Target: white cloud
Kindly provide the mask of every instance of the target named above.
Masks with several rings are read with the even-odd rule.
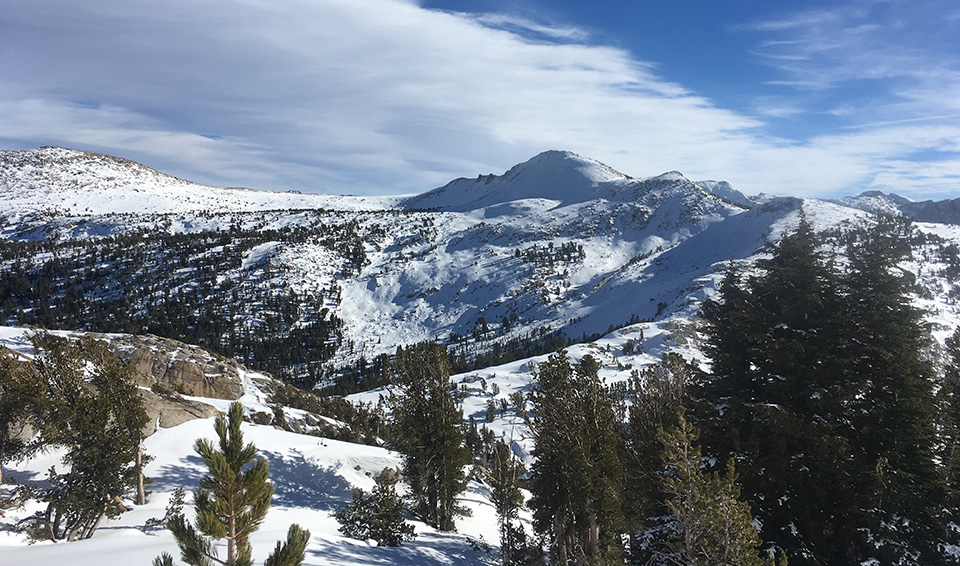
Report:
[[[841,20],[845,17],[839,12],[832,10],[815,10],[796,13],[784,18],[739,24],[730,28],[735,31],[759,31],[763,32],[780,31],[807,28],[814,26],[820,26]]]
[[[355,193],[424,191],[456,177],[501,171],[547,148],[571,149],[639,177],[677,168],[694,178],[724,178],[747,190],[812,195],[867,187],[883,171],[883,160],[904,158],[905,145],[870,141],[870,135],[855,131],[809,141],[770,138],[761,119],[717,107],[710,99],[658,76],[656,68],[621,49],[582,43],[588,36],[580,28],[538,22],[503,14],[475,16],[422,9],[417,3],[392,0],[254,0],[226,5],[212,0],[177,0],[144,4],[110,0],[82,2],[19,2],[0,19],[0,104],[9,111],[0,114],[0,143],[24,146],[53,143],[123,155],[191,180],[220,184]],[[803,113],[800,105],[758,105],[759,116],[788,117]],[[792,38],[766,47],[805,55],[803,40]],[[768,24],[765,29],[798,30],[811,21],[806,22]],[[947,132],[914,141],[942,146]],[[922,182],[910,181],[905,187],[921,191]]]
[[[583,42],[590,38],[589,32],[577,26],[557,25],[546,25],[521,16],[502,13],[478,14],[463,13],[461,16],[473,19],[485,26],[510,30],[528,31],[551,39]]]

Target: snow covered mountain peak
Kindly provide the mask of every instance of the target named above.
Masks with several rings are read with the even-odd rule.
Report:
[[[676,170],[672,170],[656,176],[649,179],[649,180],[654,181],[689,181],[683,174]]]
[[[481,175],[475,178],[460,178],[432,191],[408,199],[401,204],[407,209],[433,209],[447,211],[466,212],[520,200],[537,199],[554,202],[557,207],[600,199],[616,201],[629,201],[644,193],[681,186],[691,188],[697,187],[679,172],[673,171],[645,179],[635,179],[599,162],[568,151],[550,150],[539,154],[525,162],[516,165],[501,175]]]
[[[584,157],[572,152],[560,150],[548,150],[537,155],[525,162],[515,166],[505,173],[504,177],[512,179],[532,178],[541,179],[548,177],[555,179],[573,177],[574,181],[585,181],[595,187],[601,183],[630,179],[631,178],[598,161]]]

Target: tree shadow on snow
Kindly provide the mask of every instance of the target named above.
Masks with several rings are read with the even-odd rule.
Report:
[[[171,491],[179,486],[188,491],[194,490],[198,487],[200,479],[206,475],[206,466],[199,455],[188,455],[181,459],[186,464],[168,464],[164,465],[147,477],[153,481],[147,489],[163,491]]]
[[[488,553],[472,549],[465,536],[456,534],[442,535],[430,533],[419,533],[416,539],[399,547],[384,547],[368,546],[362,541],[343,540],[337,541],[325,541],[319,545],[315,539],[307,548],[308,562],[323,563],[363,564],[370,566],[381,566],[476,565],[489,565],[500,564],[499,554],[495,548]]]
[[[351,498],[353,486],[337,474],[338,466],[334,466],[324,469],[297,451],[281,453],[264,450],[259,450],[258,454],[268,461],[270,468],[270,480],[274,485],[275,491],[271,504],[279,506],[309,508],[333,512],[344,506]],[[183,487],[190,492],[196,490],[202,477],[206,476],[208,472],[202,458],[197,455],[189,455],[182,459],[180,464],[172,464],[164,465],[150,477],[153,481],[149,488],[161,491],[171,491],[177,487]]]
[[[259,453],[266,458],[270,466],[270,478],[275,488],[272,504],[287,507],[301,507],[333,512],[344,506],[351,498],[353,486],[336,473],[340,465],[322,468],[296,450],[284,454],[262,450]]]

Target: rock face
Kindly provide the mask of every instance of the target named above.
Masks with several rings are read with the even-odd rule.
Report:
[[[138,385],[149,387],[158,383],[164,387],[185,395],[230,400],[237,400],[244,392],[239,363],[234,360],[219,356],[199,347],[150,335],[135,336],[131,335],[97,335],[93,337],[106,341],[110,350],[136,370]]]
[[[145,437],[154,433],[158,425],[163,428],[169,428],[194,419],[211,417],[218,414],[218,410],[210,404],[184,399],[177,396],[162,396],[148,390],[141,390],[140,392],[148,417],[148,421],[143,431]]]

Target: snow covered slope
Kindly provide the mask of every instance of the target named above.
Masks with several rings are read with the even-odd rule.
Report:
[[[52,148],[0,154],[0,215],[5,216],[0,274],[17,272],[9,288],[30,288],[45,279],[52,293],[3,310],[8,325],[37,312],[43,299],[53,314],[66,312],[68,294],[80,293],[90,312],[112,304],[147,330],[160,312],[181,321],[183,304],[209,317],[183,331],[220,327],[220,334],[203,336],[203,345],[231,355],[257,357],[236,340],[255,334],[303,345],[302,335],[313,337],[313,358],[288,365],[293,375],[324,379],[409,343],[437,339],[468,359],[557,331],[571,339],[604,332],[630,321],[695,316],[700,300],[713,294],[721,272],[731,260],[749,262],[761,256],[765,245],[796,224],[801,208],[817,229],[837,234],[870,221],[862,200],[832,201],[764,197],[747,199],[723,181],[693,182],[677,172],[637,179],[567,151],[546,151],[502,174],[455,180],[445,186],[409,199],[364,199],[199,187],[121,159]],[[949,320],[960,285],[952,271],[950,249],[960,238],[941,223],[919,227],[936,235],[922,243],[925,263],[914,267],[932,307]]]
[[[128,213],[184,214],[202,212],[248,212],[265,210],[334,208],[355,210],[387,208],[395,202],[395,198],[351,197],[335,197],[326,195],[287,193],[234,188],[226,189],[203,186],[164,174],[134,162],[115,157],[54,147],[45,147],[34,150],[14,151],[0,151],[0,209],[5,216],[12,217],[43,211],[52,214],[77,216]]]
[[[748,197],[725,181],[705,180],[707,181],[698,181],[697,184],[710,192],[727,200],[735,204],[748,208],[758,204],[760,200]]]
[[[500,564],[495,545],[499,539],[495,513],[487,486],[473,480],[459,499],[473,514],[457,521],[457,533],[441,533],[418,521],[412,521],[418,538],[397,548],[379,548],[374,544],[341,536],[334,513],[350,501],[353,489],[373,490],[375,477],[386,468],[398,469],[402,462],[398,454],[381,447],[361,445],[244,422],[242,428],[246,442],[252,442],[270,465],[270,478],[276,489],[264,524],[251,538],[254,563],[261,564],[278,540],[284,540],[288,526],[294,522],[311,531],[304,566],[345,566],[361,564],[434,565],[462,564],[471,566]],[[192,492],[197,490],[199,479],[209,472],[193,449],[196,438],[216,439],[212,418],[192,420],[171,428],[161,428],[145,440],[144,450],[155,459],[144,470],[152,482],[147,505],[137,506],[125,499],[128,510],[115,520],[106,519],[91,539],[72,542],[34,542],[13,528],[19,520],[45,508],[43,503],[30,499],[23,508],[8,509],[0,514],[0,562],[4,564],[69,565],[84,566],[149,564],[163,551],[179,558],[178,547],[168,530],[145,527],[149,519],[161,518],[174,490],[181,486],[187,493],[184,515],[193,520]],[[44,488],[49,467],[61,467],[59,450],[51,450],[21,463],[5,464],[3,494],[8,499],[16,484]],[[251,373],[244,378],[246,388],[239,400],[245,407],[247,415],[271,410],[265,403],[267,395],[256,386],[265,377]],[[29,357],[33,354],[25,329],[0,327],[0,344]],[[225,412],[231,401],[190,397]],[[492,553],[476,550],[470,543],[482,539],[494,545]],[[285,412],[291,418],[302,412],[288,408]]]

